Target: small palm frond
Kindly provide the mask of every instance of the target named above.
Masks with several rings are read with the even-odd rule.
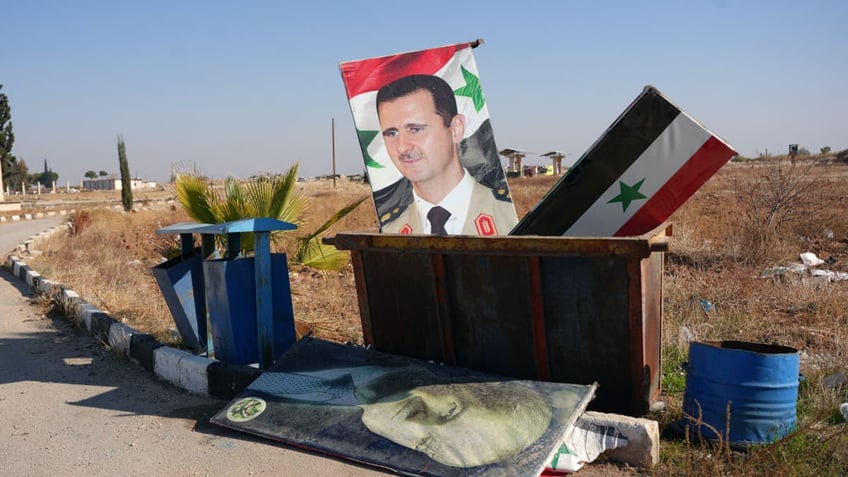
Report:
[[[341,270],[348,262],[349,256],[347,252],[341,251],[330,245],[323,244],[316,238],[311,240],[299,240],[299,247],[292,262],[297,263],[321,270]]]
[[[367,199],[367,195],[361,198],[352,202],[338,211],[332,216],[320,227],[311,233],[297,239],[298,247],[295,256],[295,260],[299,263],[323,270],[339,270],[347,264],[348,256],[347,252],[341,252],[332,246],[321,243],[320,236],[329,228],[358,207],[361,203]]]
[[[344,207],[331,216],[324,224],[306,237],[303,238],[308,240],[315,238],[322,234],[333,225],[357,208],[360,204],[366,200],[369,196],[363,196],[362,198],[355,200]]]
[[[296,185],[299,167],[299,163],[295,163],[282,177],[275,177],[274,182],[273,193],[270,202],[272,217],[297,225],[301,224],[306,205],[306,198],[301,194],[296,193]]]
[[[191,218],[200,223],[223,223],[248,218],[270,217],[285,221],[301,227],[308,203],[307,197],[296,189],[299,166],[296,162],[284,175],[254,178],[244,183],[230,176],[224,180],[223,194],[217,192],[200,177],[188,174],[176,176],[176,187],[178,200]],[[327,270],[339,270],[347,264],[348,254],[320,242],[320,237],[332,226],[359,206],[368,196],[352,202],[334,214],[319,228],[303,237],[296,237],[297,248],[291,262]],[[240,237],[240,253],[253,250],[254,242],[252,233],[243,233]],[[271,234],[275,242],[285,238],[292,239],[291,235],[282,232]],[[217,237],[222,244],[223,237]]]
[[[191,218],[200,223],[217,223],[213,208],[215,201],[214,194],[207,183],[202,178],[191,175],[178,175],[175,180],[177,200]]]

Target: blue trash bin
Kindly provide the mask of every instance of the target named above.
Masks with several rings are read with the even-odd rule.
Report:
[[[255,257],[242,257],[234,259],[208,259],[203,262],[209,320],[216,359],[231,364],[245,365],[261,362],[261,349],[272,346],[274,360],[278,359],[295,341],[294,321],[286,254],[271,254],[272,287],[272,334],[267,339],[273,340],[260,347],[260,335],[257,322],[257,312],[255,270]]]

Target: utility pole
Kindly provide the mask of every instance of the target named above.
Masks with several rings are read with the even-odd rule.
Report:
[[[334,189],[336,186],[336,160],[335,137],[335,125],[334,118],[332,118],[331,123],[331,131],[332,153],[332,165],[333,183]]]

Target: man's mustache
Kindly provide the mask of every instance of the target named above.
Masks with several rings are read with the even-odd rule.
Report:
[[[400,161],[409,161],[421,159],[424,156],[419,152],[410,152],[406,153],[400,153],[398,157]]]

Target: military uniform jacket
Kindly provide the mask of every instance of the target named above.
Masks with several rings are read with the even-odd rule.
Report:
[[[505,191],[494,191],[474,180],[468,212],[462,230],[462,235],[474,235],[487,236],[508,234],[517,223],[517,217],[513,202],[496,198],[497,193],[505,194]],[[419,219],[416,203],[414,202],[382,225],[382,233],[416,234],[424,234],[425,230]]]

